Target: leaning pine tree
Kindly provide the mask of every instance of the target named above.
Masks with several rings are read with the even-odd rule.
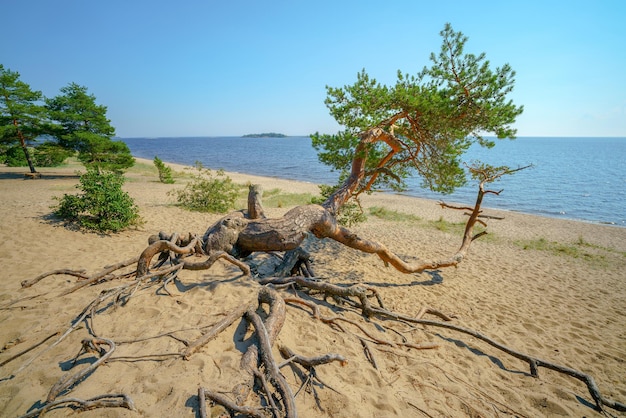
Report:
[[[292,306],[309,311],[314,318],[336,329],[353,326],[366,351],[369,344],[423,348],[405,339],[393,342],[371,337],[360,323],[340,315],[323,316],[318,306],[341,301],[345,306],[360,310],[363,316],[381,318],[377,326],[387,330],[395,322],[441,327],[467,334],[527,363],[533,377],[543,367],[571,376],[585,383],[598,409],[611,408],[626,412],[626,405],[603,397],[592,377],[579,371],[520,353],[478,332],[456,325],[445,314],[424,308],[415,317],[387,310],[378,291],[362,284],[339,285],[316,279],[307,252],[300,247],[307,236],[332,239],[351,248],[377,255],[385,262],[405,274],[456,265],[462,261],[472,242],[483,233],[473,233],[484,195],[493,192],[484,188],[488,183],[517,170],[475,163],[466,169],[479,183],[476,203],[470,214],[460,248],[446,259],[408,264],[381,243],[361,238],[337,222],[337,213],[346,202],[364,192],[383,186],[402,187],[406,176],[418,173],[427,187],[447,193],[467,181],[461,157],[474,142],[489,148],[494,142],[481,135],[493,134],[499,138],[512,137],[515,133],[511,126],[522,109],[506,98],[514,86],[514,73],[508,65],[492,70],[484,56],[464,53],[466,38],[447,25],[442,32],[443,44],[440,54],[431,56],[433,65],[414,76],[399,74],[396,86],[382,86],[362,71],[354,85],[328,89],[327,104],[332,114],[346,129],[336,135],[312,135],[321,160],[345,172],[345,180],[323,203],[295,207],[279,218],[265,218],[258,187],[250,187],[247,212],[230,214],[209,227],[203,236],[160,233],[149,238],[149,244],[139,256],[107,267],[102,272],[89,276],[82,272],[62,271],[84,279],[65,293],[114,280],[127,280],[122,284],[100,292],[68,330],[51,344],[56,345],[81,323],[86,322],[93,338],[83,339],[83,351],[100,351],[102,360],[70,376],[64,376],[51,390],[41,409],[31,412],[37,414],[55,406],[70,402],[84,408],[120,406],[135,409],[130,395],[116,393],[85,400],[57,398],[67,389],[94,375],[93,370],[114,352],[115,340],[97,336],[93,331],[94,315],[110,307],[127,304],[137,289],[158,286],[168,293],[167,286],[184,269],[209,269],[219,258],[233,263],[247,276],[253,275],[245,257],[256,252],[285,252],[275,272],[247,283],[255,292],[251,298],[225,314],[196,340],[186,342],[176,355],[187,360],[196,354],[222,331],[244,318],[254,330],[256,337],[241,357],[244,380],[229,391],[208,390],[199,384],[198,396],[200,417],[207,416],[206,399],[221,405],[232,414],[259,417],[296,417],[297,413],[294,392],[282,373],[272,348],[285,322],[287,307]],[[327,387],[315,372],[315,367],[335,361],[343,364],[346,360],[342,355],[330,353],[306,358],[283,345],[277,349],[318,402],[316,391]],[[247,405],[247,397],[254,389],[262,405]],[[309,292],[307,299],[277,289],[286,285],[297,293]],[[23,288],[32,286],[55,271],[22,283]],[[442,322],[421,318],[426,313],[439,316]],[[133,265],[133,273],[119,271]],[[261,305],[270,307],[260,316]]]
[[[252,218],[229,219],[210,228],[205,235],[203,250],[208,254],[223,252],[225,257],[233,260],[256,252],[295,250],[310,233],[320,238],[330,238],[357,250],[376,254],[385,262],[406,273],[418,272],[459,264],[475,237],[472,230],[479,216],[485,184],[514,171],[507,167],[489,167],[478,163],[467,170],[479,181],[478,198],[473,212],[468,220],[463,241],[458,251],[447,259],[409,264],[398,257],[383,244],[361,238],[337,222],[336,215],[345,203],[362,193],[384,185],[402,189],[404,178],[415,173],[420,175],[425,185],[436,191],[449,192],[466,183],[466,174],[460,157],[474,142],[489,148],[495,143],[483,135],[490,132],[500,138],[514,138],[515,131],[511,126],[523,109],[506,98],[513,88],[515,72],[508,65],[492,70],[485,56],[465,53],[464,48],[467,38],[447,25],[442,32],[443,44],[439,55],[431,55],[432,67],[423,69],[417,76],[399,74],[394,87],[382,86],[364,72],[359,73],[355,84],[341,88],[327,88],[328,96],[326,102],[332,115],[346,129],[335,135],[312,135],[313,144],[319,151],[321,161],[347,173],[343,184],[320,205],[297,206],[279,219]],[[146,274],[150,257],[143,257],[137,273]]]

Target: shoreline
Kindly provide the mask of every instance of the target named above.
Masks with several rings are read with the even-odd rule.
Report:
[[[565,216],[553,216],[539,212],[526,212],[513,209],[500,208],[489,206],[487,201],[487,205],[483,204],[483,208],[492,211],[499,211],[505,213],[516,213],[545,218],[578,222],[589,223],[598,225],[602,225],[626,229],[626,225],[621,225],[615,222],[606,222],[594,220],[574,218],[570,218]],[[317,188],[318,183],[300,180],[294,180],[278,176],[265,176],[235,171],[225,171],[226,174],[244,177],[248,176],[257,177],[261,177],[285,181],[293,181],[305,184],[314,184]],[[409,198],[422,199],[429,201],[437,202],[442,199],[436,199],[428,197],[415,196],[402,192],[382,191],[376,193],[401,196]],[[189,166],[184,164],[167,161],[163,161],[169,165],[180,167],[180,171]],[[152,164],[152,160],[145,158],[133,156],[136,160],[146,164]],[[452,200],[446,203],[461,205],[465,204]],[[497,196],[491,196],[491,199],[497,199]],[[214,170],[212,167],[206,167]]]
[[[377,290],[389,310],[413,316],[424,306],[455,316],[453,324],[476,330],[520,352],[586,372],[594,378],[604,396],[623,403],[626,399],[626,283],[626,230],[618,227],[488,209],[486,215],[504,215],[504,220],[488,220],[488,235],[473,243],[466,259],[456,268],[406,275],[384,265],[377,256],[354,251],[330,240],[313,241],[309,249],[317,277],[339,285],[360,284]],[[312,395],[302,393],[295,399],[300,416],[345,417],[416,416],[416,409],[432,416],[603,416],[592,408],[593,401],[581,381],[540,368],[538,379],[529,375],[528,365],[467,335],[439,328],[398,326],[393,332],[381,332],[378,319],[362,323],[377,339],[401,339],[438,348],[427,350],[377,345],[366,339],[378,367],[367,360],[358,329],[346,325],[345,333],[313,318],[309,312],[288,306],[286,323],[276,342],[310,358],[331,352],[341,354],[349,361],[343,366],[336,363],[315,367],[327,387],[316,388],[323,413]],[[53,269],[85,269],[90,275],[106,266],[141,254],[149,236],[159,231],[201,234],[222,215],[189,212],[176,206],[166,192],[183,186],[182,180],[170,185],[160,183],[155,171],[131,170],[124,188],[138,204],[144,225],[110,236],[72,230],[49,216],[56,197],[76,191],[75,167],[42,169],[43,179],[24,180],[24,169],[0,167],[0,256],[3,262],[3,285],[0,289],[0,363],[56,332],[65,330],[101,291],[120,285],[108,282],[60,296],[78,283],[75,277],[54,275],[26,289],[19,284]],[[193,341],[227,312],[247,301],[256,285],[241,278],[239,270],[219,261],[208,271],[183,271],[167,293],[139,290],[127,305],[114,309],[104,307],[92,324],[98,335],[121,342],[149,338],[141,342],[120,344],[113,357],[135,358],[152,354],[177,353],[185,347],[179,340]],[[176,416],[197,414],[196,390],[201,386],[228,394],[241,379],[240,364],[245,326],[240,324],[230,327],[188,360],[111,361],[80,382],[67,396],[86,399],[105,393],[128,393],[140,413],[119,408],[82,412],[86,416]],[[363,197],[366,208],[375,206],[420,217],[416,221],[390,220],[368,215],[368,221],[350,229],[361,237],[381,242],[405,260],[445,258],[460,245],[460,233],[449,227],[465,219],[461,212],[441,208],[434,200],[379,193]],[[89,330],[83,324],[58,345],[48,349],[49,343],[0,367],[0,383],[0,415],[20,416],[45,399],[52,385],[69,372],[63,367],[76,355]],[[289,193],[318,193],[315,184],[227,172],[236,183],[261,183],[266,191],[277,187]],[[320,306],[324,315],[341,315],[358,322],[364,319],[347,306],[335,306],[331,299]],[[267,217],[281,217],[290,207],[266,207]],[[293,389],[300,386],[288,367],[282,371]],[[84,355],[76,367],[86,367],[94,356]],[[65,416],[67,410],[50,411],[50,416]],[[151,338],[172,331],[176,337]],[[167,163],[176,172],[186,166]],[[20,367],[35,356],[39,356],[22,371]],[[136,159],[153,167],[150,159]]]
[[[596,235],[594,228],[605,228],[606,232],[602,233],[609,239],[598,241],[599,245],[608,244],[608,246],[621,239],[626,239],[626,228],[613,224],[606,224],[583,220],[557,218],[509,210],[495,209],[483,204],[483,213],[487,215],[493,215],[506,218],[513,222],[505,222],[503,226],[496,220],[489,222],[489,229],[493,229],[495,233],[503,233],[509,236],[514,236],[518,234],[541,238],[541,233],[546,232],[546,239],[558,238],[562,233],[561,229],[573,231],[567,234],[569,241],[574,242],[581,237],[586,239],[588,235]],[[384,206],[394,210],[404,209],[406,213],[422,217],[429,221],[437,221],[442,216],[450,218],[452,222],[464,222],[466,218],[461,213],[451,209],[441,210],[437,200],[388,192],[377,192],[361,197],[364,208],[375,206]],[[259,183],[267,190],[276,187],[286,191],[295,193],[303,191],[319,196],[319,189],[317,184],[298,180],[289,180],[277,177],[260,176],[237,172],[224,171],[236,183],[242,184],[251,183]],[[182,172],[192,167],[181,164],[164,162],[175,171]],[[550,224],[559,225],[559,232],[555,234],[550,234]],[[152,160],[136,157],[136,161],[153,166]],[[525,233],[513,225],[519,223],[532,233]],[[407,210],[413,206],[414,210]],[[452,204],[456,202],[446,202]]]
[[[508,165],[512,167],[533,164],[533,168],[503,179],[490,187],[497,190],[503,188],[504,192],[499,196],[491,196],[487,203],[493,209],[511,210],[559,219],[578,220],[626,227],[626,213],[621,202],[626,196],[621,188],[623,177],[620,173],[619,157],[626,152],[626,143],[602,138],[592,141],[587,138],[578,146],[574,138],[560,138],[568,141],[553,143],[524,137],[514,141],[498,141],[498,145],[493,152],[482,152],[480,147],[471,148],[463,158],[467,161],[484,159],[496,165]],[[155,153],[165,160],[172,159],[180,164],[193,165],[196,159],[201,160],[207,167],[222,168],[229,171],[331,184],[336,182],[338,174],[319,162],[315,151],[310,147],[310,138],[298,137],[297,145],[291,146],[279,139],[274,142],[233,142],[223,137],[197,138],[192,141],[160,141],[153,143],[145,140],[127,139],[134,154],[151,159]],[[422,198],[460,202],[466,205],[472,205],[476,195],[477,184],[470,180],[466,186],[458,188],[452,195],[441,195],[420,187],[421,179],[417,177],[407,179],[408,189],[403,193]],[[553,157],[560,148],[580,151],[567,153],[560,157]],[[255,151],[270,153],[272,158],[259,157]],[[286,148],[285,152],[277,153],[271,151],[277,147]],[[222,148],[221,152],[208,152],[213,147]],[[300,154],[303,159],[302,164],[296,162]]]

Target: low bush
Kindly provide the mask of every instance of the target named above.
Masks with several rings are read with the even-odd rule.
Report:
[[[35,147],[28,147],[27,150],[35,167],[55,167],[60,165],[69,157],[74,153],[54,143],[45,142]],[[24,167],[28,165],[22,146],[13,146],[0,151],[0,162],[5,163],[9,166],[14,167]]]
[[[196,172],[191,176],[192,180],[183,189],[173,190],[167,193],[175,196],[178,203],[183,207],[189,210],[204,212],[219,213],[224,213],[233,207],[239,192],[237,185],[233,183],[231,178],[226,175],[223,170],[218,170],[215,174],[209,169],[204,168],[201,163],[197,162],[195,166]]]
[[[53,208],[56,215],[69,222],[73,222],[86,229],[101,232],[117,232],[131,226],[139,224],[140,220],[138,209],[134,201],[127,193],[122,190],[122,186],[125,180],[122,175],[111,172],[100,172],[94,169],[90,169],[80,176],[78,187],[83,193],[78,195],[66,194],[59,199],[59,205]]]
[[[28,166],[27,162],[22,146],[12,146],[14,147],[9,147],[3,150],[0,157],[0,161],[4,163],[10,167],[19,167]],[[28,150],[32,158],[33,153],[31,147]]]

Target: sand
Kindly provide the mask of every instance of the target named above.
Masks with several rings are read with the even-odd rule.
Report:
[[[378,289],[388,309],[414,316],[424,305],[455,316],[452,323],[475,330],[518,351],[591,374],[605,397],[626,403],[626,228],[488,210],[484,213],[505,219],[489,221],[489,235],[475,242],[460,266],[427,273],[407,275],[385,266],[376,256],[363,254],[327,240],[310,244],[316,274],[333,283],[359,283]],[[337,313],[359,322],[379,339],[438,345],[436,349],[422,350],[368,344],[378,367],[367,360],[361,341],[362,332],[345,324],[345,333],[312,318],[308,311],[289,306],[286,321],[277,342],[305,356],[316,356],[332,352],[346,356],[347,364],[332,363],[315,368],[324,385],[315,386],[321,411],[312,393],[302,390],[295,399],[300,417],[600,416],[585,386],[575,379],[541,368],[537,379],[529,375],[528,365],[470,336],[445,329],[365,320],[345,306],[333,311],[330,301],[321,303],[323,314]],[[49,215],[56,196],[76,191],[75,167],[40,169],[44,176],[41,180],[24,180],[23,169],[0,167],[0,259],[2,267],[0,293],[0,364],[58,331],[65,331],[100,291],[120,284],[106,283],[59,297],[78,280],[66,275],[51,276],[24,290],[19,283],[55,269],[84,269],[92,274],[107,265],[136,256],[145,248],[148,236],[159,231],[201,233],[220,216],[186,211],[175,206],[167,191],[182,187],[182,179],[172,186],[159,183],[153,171],[132,170],[124,189],[137,201],[144,223],[141,227],[110,236],[81,232],[65,226]],[[197,387],[201,386],[226,394],[244,378],[239,368],[245,326],[239,321],[186,361],[179,358],[145,358],[149,355],[180,352],[184,347],[182,340],[192,341],[227,312],[250,299],[258,285],[242,278],[238,269],[221,261],[208,271],[182,271],[179,282],[169,286],[171,296],[154,288],[136,294],[125,307],[103,309],[92,324],[97,334],[120,343],[111,359],[125,357],[127,361],[109,361],[64,395],[84,399],[107,393],[125,393],[133,399],[137,412],[115,407],[84,412],[81,416],[115,417],[198,416]],[[432,201],[394,195],[373,194],[363,204],[420,216],[420,220],[387,220],[374,217],[352,229],[361,236],[380,241],[406,260],[441,258],[454,252],[460,243],[460,233],[435,227],[437,219],[458,223],[463,216]],[[0,367],[0,417],[19,416],[42,405],[51,387],[68,372],[68,365],[89,333],[84,324],[53,348],[54,338]],[[291,192],[318,192],[314,184],[228,173],[238,184],[254,183]],[[176,338],[166,336],[128,344],[122,342],[172,332]],[[76,370],[94,361],[93,355],[81,355]],[[296,391],[297,379],[288,367],[282,371]],[[289,207],[267,208],[268,216],[281,216]],[[60,408],[47,416],[65,416],[72,411]],[[552,245],[552,249],[525,248],[541,242]]]

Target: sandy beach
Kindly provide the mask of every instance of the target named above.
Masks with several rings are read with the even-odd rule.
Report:
[[[177,207],[167,192],[184,186],[184,178],[171,185],[159,183],[156,171],[132,169],[124,188],[139,205],[142,226],[109,236],[74,230],[50,216],[54,198],[76,191],[76,167],[44,168],[40,180],[24,180],[25,169],[0,166],[0,258],[2,265],[0,299],[0,417],[18,417],[43,405],[51,386],[70,372],[69,365],[92,327],[98,334],[118,344],[111,358],[63,396],[87,399],[103,394],[124,393],[132,398],[137,411],[120,408],[97,409],[81,413],[81,417],[198,416],[197,390],[201,386],[231,396],[230,390],[241,381],[241,339],[247,331],[240,320],[187,360],[163,354],[177,354],[232,309],[248,301],[260,285],[244,278],[235,266],[219,261],[208,271],[181,271],[178,282],[169,285],[170,295],[155,288],[137,292],[125,306],[102,308],[89,326],[83,323],[57,345],[52,344],[102,291],[120,285],[112,281],[60,296],[78,282],[75,276],[53,275],[26,289],[20,283],[56,269],[86,270],[89,275],[108,265],[137,256],[147,245],[147,237],[160,231],[201,234],[222,215],[190,212]],[[388,309],[411,317],[427,306],[453,316],[451,323],[474,330],[517,351],[592,375],[604,397],[626,403],[626,228],[485,209],[485,214],[505,219],[489,220],[488,235],[474,242],[467,258],[457,267],[408,276],[384,265],[377,256],[360,253],[329,240],[313,241],[309,246],[316,274],[332,283],[367,285],[377,290]],[[507,417],[600,416],[585,385],[576,379],[540,367],[538,378],[531,376],[527,364],[471,336],[442,328],[367,320],[346,305],[336,308],[332,300],[320,302],[323,315],[337,314],[361,323],[373,336],[388,341],[408,341],[437,348],[421,349],[375,344],[358,329],[345,324],[342,331],[313,318],[308,310],[288,305],[286,322],[276,342],[308,357],[332,353],[342,354],[347,364],[332,363],[315,367],[321,384],[314,385],[316,395],[303,389],[295,398],[300,417]],[[455,224],[464,220],[463,213],[442,208],[434,201],[389,194],[366,195],[363,205],[414,216],[394,220],[370,215],[367,222],[351,228],[362,237],[380,241],[405,260],[442,258],[455,252],[462,239]],[[265,190],[318,194],[315,184],[229,173],[234,182],[261,184]],[[281,370],[296,393],[301,382],[288,366]],[[269,217],[280,217],[289,207],[265,208]],[[82,355],[75,369],[88,367],[95,355]],[[71,409],[52,410],[47,417],[67,416]],[[377,366],[364,352],[364,339]],[[22,355],[16,355],[44,340],[42,344]],[[217,407],[208,416],[221,416]],[[152,161],[137,160],[150,168]],[[177,173],[184,167],[170,164]],[[611,415],[626,416],[609,409]]]

